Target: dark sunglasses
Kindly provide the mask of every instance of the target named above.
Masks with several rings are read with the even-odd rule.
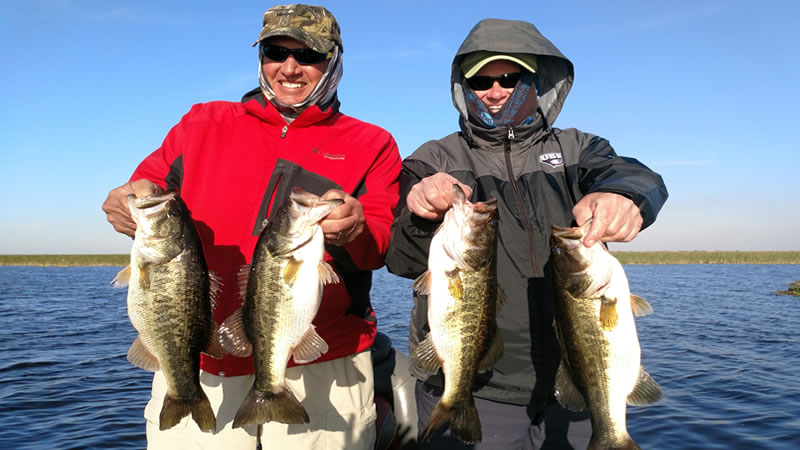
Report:
[[[263,56],[273,61],[280,62],[284,62],[290,54],[298,64],[305,65],[320,63],[324,61],[328,58],[328,54],[318,52],[309,48],[300,48],[292,49],[275,45],[261,44],[260,51]]]
[[[467,79],[469,86],[474,90],[478,91],[491,89],[496,80],[502,88],[514,88],[521,77],[521,72],[515,72],[513,73],[506,73],[496,77],[484,76],[474,76],[471,78]]]

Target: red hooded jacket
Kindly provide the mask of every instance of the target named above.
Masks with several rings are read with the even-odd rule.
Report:
[[[219,101],[195,105],[169,132],[162,145],[145,159],[134,172],[131,180],[146,178],[165,188],[177,188],[191,213],[198,230],[209,269],[221,279],[222,287],[214,313],[218,325],[242,305],[236,273],[250,262],[263,220],[281,205],[294,185],[319,196],[331,188],[341,189],[361,201],[366,221],[364,232],[343,247],[326,245],[326,258],[340,275],[342,282],[325,286],[319,311],[314,321],[318,333],[329,344],[329,351],[315,362],[330,360],[359,352],[372,346],[376,330],[376,318],[369,301],[371,271],[382,266],[388,245],[393,214],[399,195],[398,178],[402,161],[395,140],[387,131],[338,112],[338,102],[323,112],[316,106],[308,107],[289,125],[275,108],[259,94],[240,103]],[[252,358],[238,358],[230,355],[218,360],[202,354],[201,369],[218,375],[233,376],[253,373]]]

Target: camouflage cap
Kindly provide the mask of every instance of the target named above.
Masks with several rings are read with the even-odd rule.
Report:
[[[303,43],[317,52],[326,53],[332,49],[335,43],[343,51],[339,25],[333,15],[325,7],[300,4],[274,6],[265,12],[263,18],[263,26],[257,41],[252,45],[254,46],[265,39],[276,36],[286,36]]]

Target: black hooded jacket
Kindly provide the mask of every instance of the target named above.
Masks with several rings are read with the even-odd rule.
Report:
[[[498,200],[498,281],[507,298],[497,318],[504,344],[504,353],[491,372],[479,375],[476,396],[512,404],[542,404],[552,400],[553,380],[561,356],[553,327],[553,297],[549,245],[551,225],[574,226],[572,208],[584,195],[595,192],[612,192],[631,198],[639,208],[644,219],[643,228],[653,223],[668,194],[661,177],[635,159],[618,156],[607,140],[575,129],[558,129],[552,127],[572,86],[574,76],[572,63],[530,23],[486,18],[473,28],[453,59],[451,81],[453,102],[460,115],[460,131],[442,139],[425,143],[404,161],[400,184],[401,194],[386,261],[389,271],[403,277],[414,278],[426,271],[429,243],[439,224],[414,216],[406,207],[405,198],[412,186],[424,178],[439,172],[448,173],[473,189],[472,201],[484,201],[493,197]],[[533,123],[511,128],[500,127],[488,129],[473,125],[468,119],[462,84],[464,80],[460,65],[463,55],[480,50],[508,53],[527,53],[536,55],[538,81],[540,89],[539,110]],[[415,293],[409,342],[412,350],[427,334],[427,297]],[[427,379],[429,384],[443,385],[441,372]],[[419,378],[426,379],[423,372],[411,368]]]

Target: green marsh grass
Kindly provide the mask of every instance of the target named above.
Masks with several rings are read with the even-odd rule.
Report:
[[[35,255],[0,255],[0,265],[35,266],[56,266],[61,267],[84,266],[117,266],[124,267],[130,262],[130,255],[126,254],[107,254],[85,255],[53,255],[37,254]]]
[[[611,253],[623,264],[800,264],[800,251],[758,251],[754,252],[740,251],[665,251],[651,252],[615,251]],[[0,255],[0,265],[41,266],[124,266],[128,264],[129,254],[98,254],[96,255]]]

